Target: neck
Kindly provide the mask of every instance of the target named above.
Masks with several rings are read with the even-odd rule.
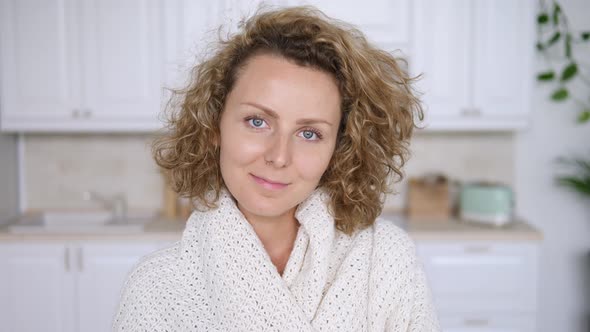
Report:
[[[238,207],[252,226],[265,248],[271,256],[274,255],[280,255],[286,250],[290,252],[294,244],[297,233],[299,227],[299,223],[294,215],[296,208],[290,210],[279,216],[268,217],[264,216],[254,215],[243,209],[238,204]]]

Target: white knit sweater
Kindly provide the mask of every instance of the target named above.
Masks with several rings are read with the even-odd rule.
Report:
[[[173,246],[145,257],[130,274],[124,288],[113,328],[119,331],[439,331],[438,322],[425,276],[416,255],[413,243],[407,235],[390,221],[378,219],[373,226],[349,236],[335,229],[334,222],[327,209],[327,194],[318,188],[298,208],[295,215],[300,224],[294,247],[282,276],[278,272],[253,229],[226,190],[221,193],[219,208],[205,212],[194,212],[189,219],[180,241]]]

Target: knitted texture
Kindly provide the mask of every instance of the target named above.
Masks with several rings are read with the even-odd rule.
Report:
[[[188,221],[180,241],[168,248],[156,252],[142,259],[129,276],[123,290],[113,327],[115,331],[420,331],[439,331],[438,322],[423,269],[417,258],[414,245],[406,233],[388,220],[377,219],[374,225],[349,236],[337,230],[327,207],[328,195],[320,189],[316,189],[297,209],[295,215],[300,224],[294,247],[281,277],[254,230],[237,207],[227,191],[222,191],[218,208],[204,212],[194,211]]]

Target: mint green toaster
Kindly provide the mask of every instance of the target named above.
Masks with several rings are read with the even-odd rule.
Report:
[[[498,183],[478,182],[463,184],[460,191],[459,204],[459,218],[464,221],[501,226],[510,222],[513,220],[514,199],[512,190],[507,186]]]

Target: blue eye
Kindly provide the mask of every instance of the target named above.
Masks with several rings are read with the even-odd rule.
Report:
[[[314,132],[307,130],[303,132],[303,137],[307,139],[312,139],[315,134]]]
[[[309,141],[317,141],[322,139],[322,136],[319,131],[308,129],[301,131],[301,136],[305,139]]]
[[[254,127],[255,128],[263,128],[263,126],[265,123],[263,119],[252,117],[254,118],[251,118],[247,119],[250,126]]]

